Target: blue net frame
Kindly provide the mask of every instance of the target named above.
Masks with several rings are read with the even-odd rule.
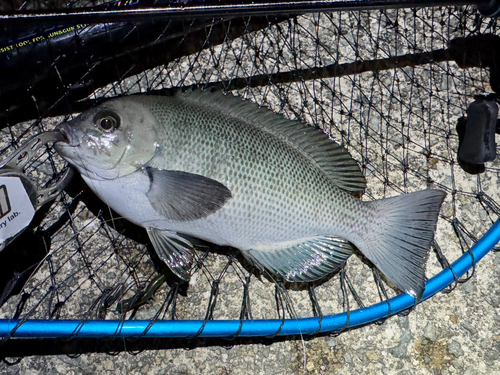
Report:
[[[306,335],[322,333],[333,333],[349,328],[365,325],[404,311],[415,305],[415,300],[407,294],[401,294],[388,300],[366,307],[334,315],[299,319],[225,320],[149,320],[58,320],[4,319],[0,320],[0,334],[4,339],[17,338],[114,338],[137,337],[188,338],[207,337],[228,338]],[[500,221],[497,221],[474,245],[450,266],[428,280],[422,301],[426,300],[459,280],[459,278],[470,270],[500,241]],[[373,7],[395,7],[395,2],[377,3],[373,2]],[[421,5],[439,5],[443,4],[434,2]],[[400,2],[398,6],[408,6]],[[213,15],[207,11],[205,15]]]

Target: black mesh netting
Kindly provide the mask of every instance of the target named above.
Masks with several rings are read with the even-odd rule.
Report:
[[[243,97],[284,115],[322,128],[347,148],[360,165],[367,179],[365,201],[433,187],[447,191],[433,247],[437,256],[429,258],[427,275],[432,276],[464,252],[495,222],[500,211],[497,181],[498,161],[487,163],[484,174],[468,175],[457,163],[458,137],[455,126],[477,94],[497,91],[495,46],[500,39],[497,20],[482,17],[472,6],[458,7],[341,12],[288,16],[267,16],[225,19],[162,20],[89,25],[60,25],[35,22],[33,26],[5,23],[0,48],[1,79],[0,94],[3,158],[34,134],[53,129],[55,125],[109,97],[193,85],[216,87]],[[179,283],[158,260],[145,232],[120,218],[92,194],[77,175],[54,202],[41,208],[27,231],[0,254],[0,317],[26,319],[144,319],[154,321],[160,319],[259,319],[301,317],[334,314],[360,306],[369,305],[397,294],[360,256],[350,257],[345,270],[319,285],[281,285],[251,268],[235,250],[199,243],[192,279],[188,284]],[[52,148],[46,148],[27,166],[27,173],[42,187],[58,179],[66,166]],[[57,2],[27,2],[33,9],[62,5]],[[71,5],[90,5],[83,1]]]

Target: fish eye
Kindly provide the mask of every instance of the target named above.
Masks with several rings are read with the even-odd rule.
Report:
[[[120,123],[120,118],[113,112],[108,110],[104,110],[97,113],[94,117],[94,124],[100,129],[106,133],[111,133],[119,127]]]

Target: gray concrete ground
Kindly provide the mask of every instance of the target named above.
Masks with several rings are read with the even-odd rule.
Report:
[[[244,90],[238,93],[288,116],[321,126],[336,140],[345,144],[355,159],[366,165],[367,189],[364,199],[375,199],[423,189],[431,178],[434,187],[449,190],[435,238],[450,261],[461,256],[461,246],[471,245],[470,238],[460,242],[449,220],[457,219],[476,237],[480,237],[496,218],[494,211],[483,209],[474,195],[481,190],[498,203],[498,161],[491,163],[487,172],[479,177],[467,175],[454,162],[459,140],[454,129],[457,118],[463,115],[474,94],[491,91],[485,71],[478,69],[461,70],[453,61],[326,79]],[[240,343],[229,348],[230,343],[221,341],[220,345],[204,347],[202,340],[195,349],[150,349],[135,353],[121,352],[115,355],[89,352],[75,358],[63,355],[25,357],[17,366],[0,365],[5,374],[81,374],[103,372],[122,374],[316,374],[500,374],[499,290],[498,255],[490,254],[477,265],[475,276],[449,294],[439,294],[417,306],[409,315],[392,317],[382,325],[372,324],[334,336],[271,341],[264,344]],[[121,83],[118,90],[143,91],[144,87],[153,88],[267,73],[364,60],[372,60],[444,48],[451,38],[467,35],[478,24],[472,9],[469,14],[439,9],[414,11],[408,10],[299,17],[298,25],[283,24],[281,29],[271,28],[179,60],[162,69],[147,72],[142,79]],[[82,318],[105,287],[115,287],[119,282],[131,287],[124,297],[130,297],[140,284],[156,274],[145,247],[129,239],[119,243],[118,252],[110,244],[110,238],[120,238],[113,229],[101,228],[95,216],[81,203],[73,214],[72,224],[61,229],[53,238],[51,267],[46,263],[25,288],[33,294],[26,311],[33,311],[32,317],[46,318],[49,302],[42,297],[51,285],[57,285],[57,299],[66,300],[60,318]],[[203,268],[192,280],[186,296],[179,299],[178,316],[185,319],[198,319],[204,316],[210,295],[210,283],[225,266],[225,256],[210,255]],[[237,319],[242,297],[242,276],[249,273],[236,263],[222,280],[215,319]],[[254,319],[275,317],[274,284],[265,279],[252,278],[251,305]],[[347,264],[347,273],[367,306],[378,301],[370,269],[354,255]],[[315,290],[324,314],[341,312],[342,297],[336,276]],[[292,288],[288,292],[296,317],[313,316],[306,292]],[[160,309],[169,289],[160,287],[154,299],[138,311],[137,319],[150,319]],[[13,317],[19,298],[14,296],[0,311],[2,318]],[[42,225],[49,227],[65,210],[60,202]],[[431,255],[427,273],[431,277],[440,270],[437,260]],[[95,94],[113,96],[118,85],[111,85]],[[494,32],[496,27],[484,23],[479,26],[482,32]],[[61,119],[46,119],[44,125],[48,130]],[[110,308],[105,318],[120,318],[120,314]],[[75,233],[84,244],[79,252]],[[23,127],[13,128],[20,135]],[[87,268],[93,269],[91,280]],[[36,297],[43,301],[38,307]]]

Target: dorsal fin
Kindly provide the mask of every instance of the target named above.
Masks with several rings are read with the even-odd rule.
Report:
[[[226,115],[239,120],[243,120],[273,135],[286,142],[304,156],[338,187],[356,195],[362,194],[366,186],[365,179],[357,163],[343,147],[332,140],[319,129],[303,124],[298,121],[289,120],[265,108],[259,107],[255,104],[229,94],[216,94],[205,91],[189,89],[185,91],[179,89],[174,91],[173,95],[191,104],[196,104],[219,110]]]

